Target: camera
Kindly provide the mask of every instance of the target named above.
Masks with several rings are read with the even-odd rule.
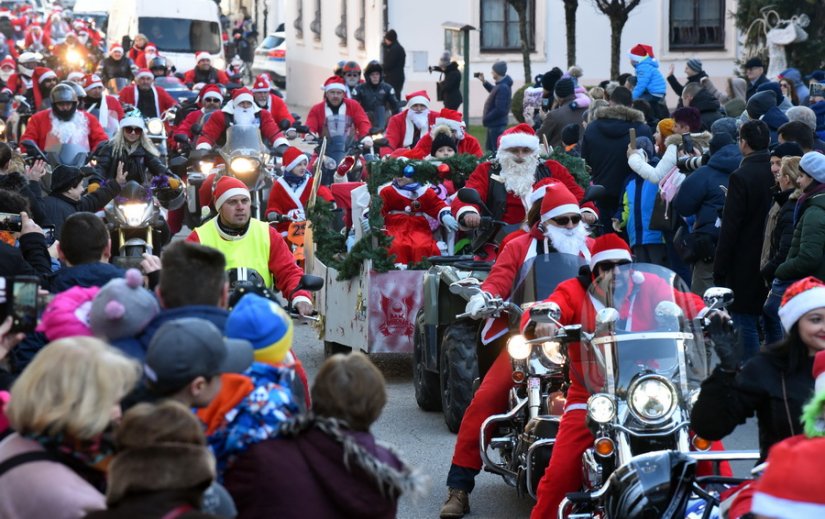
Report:
[[[474,72],[474,78],[478,78],[482,75],[481,74],[480,72],[476,72],[475,74]]]
[[[0,231],[15,232],[22,232],[22,219],[19,214],[7,213],[0,213]]]

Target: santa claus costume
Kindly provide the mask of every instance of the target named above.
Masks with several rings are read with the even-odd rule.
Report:
[[[27,127],[19,141],[33,140],[42,151],[56,151],[64,144],[76,144],[86,151],[94,151],[99,144],[108,140],[108,136],[96,118],[86,112],[75,110],[68,120],[57,119],[51,108],[35,113],[30,119]]]
[[[34,24],[27,30],[24,42],[24,50],[32,52],[42,52],[52,46],[51,39],[45,34],[42,27],[38,24]]]
[[[86,112],[96,111],[96,117],[110,138],[116,134],[119,128],[119,121],[122,120],[125,114],[122,106],[115,96],[103,94],[101,98],[96,101],[92,101],[92,98],[88,96],[88,92],[96,88],[104,88],[100,77],[96,74],[89,74],[84,77],[83,83],[87,96],[84,101],[86,105]]]
[[[251,90],[254,93],[261,93],[265,92],[268,94],[266,106],[258,105],[263,109],[269,111],[277,125],[284,120],[288,120],[291,126],[295,121],[286,104],[281,98],[272,93],[272,86],[268,74],[261,74],[256,77]]]
[[[385,136],[388,143],[387,150],[392,151],[401,148],[413,148],[423,136],[427,134],[430,127],[434,125],[439,112],[430,110],[430,98],[425,90],[421,90],[405,95],[407,109],[391,117],[388,121]],[[410,108],[417,103],[426,107],[421,113],[414,112]]]
[[[371,125],[368,117],[359,103],[352,99],[344,98],[341,104],[337,108],[333,108],[326,99],[312,107],[307,116],[306,125],[314,135],[324,136],[326,128],[326,118],[334,115],[349,118],[354,126],[356,139],[360,139],[369,136]],[[346,87],[343,79],[337,76],[332,76],[325,81],[323,88],[325,93],[333,90],[346,91]]]
[[[305,169],[309,158],[299,149],[295,147],[290,147],[283,153],[283,160],[284,174],[274,181],[270,194],[265,214],[275,213],[281,215],[287,215],[294,221],[302,221],[306,220],[305,208],[313,189],[315,178]],[[334,200],[330,190],[324,186],[320,186],[316,195],[330,202]],[[277,224],[276,228],[285,238],[289,227],[289,222],[282,222]],[[304,169],[299,176],[293,173],[297,169]]]
[[[457,140],[457,153],[462,154],[471,154],[481,158],[483,151],[478,140],[474,137],[466,132],[466,127],[460,112],[445,108],[440,111],[434,122],[429,133],[423,135],[414,148],[414,151],[425,154],[429,152],[437,128],[441,125],[446,125],[454,132]]]
[[[383,203],[381,211],[387,233],[393,240],[388,253],[395,256],[395,263],[407,265],[419,262],[427,257],[441,255],[425,215],[447,224],[446,216],[450,217],[449,208],[427,184],[422,184],[412,181],[414,170],[413,165],[406,165],[404,171],[404,176],[396,179],[389,183],[379,187],[378,194]]]
[[[232,102],[226,104],[222,109],[211,114],[203,127],[202,132],[197,142],[197,149],[207,149],[225,144],[226,130],[233,125],[251,125],[259,128],[262,140],[270,145],[274,143],[280,131],[269,112],[263,111],[256,105],[251,91],[245,87],[234,90],[232,97]],[[250,108],[243,108],[240,104],[247,101],[252,104]]]
[[[187,136],[190,140],[195,140],[197,135],[193,133],[192,129],[197,123],[202,130],[208,119],[216,110],[220,109],[220,104],[211,103],[210,106],[214,106],[214,109],[207,111],[204,102],[205,99],[212,99],[222,103],[223,99],[219,86],[215,85],[207,85],[200,90],[197,100],[197,105],[199,109],[188,113],[184,119],[175,129],[174,134],[181,134]]]
[[[183,81],[190,86],[198,83],[213,84],[219,83],[225,85],[231,82],[229,78],[224,70],[219,70],[212,66],[212,57],[210,53],[202,51],[195,54],[195,60],[196,66],[185,73]],[[197,68],[197,64],[204,60],[209,62],[210,66],[205,72]]]
[[[52,70],[46,67],[36,67],[32,76],[32,91],[34,102],[34,108],[36,112],[51,105],[51,103],[48,97],[44,98],[41,88],[43,82],[49,79],[57,79],[56,73]],[[44,107],[44,100],[46,102]]]
[[[151,43],[147,43],[141,53],[137,57],[134,61],[136,66],[140,69],[148,69],[150,66],[152,60],[159,55],[157,47]]]
[[[119,101],[124,104],[129,104],[138,108],[145,117],[159,117],[167,110],[178,103],[161,87],[152,84],[149,90],[142,92],[136,84],[135,85],[124,87],[119,94]],[[154,76],[150,70],[143,68],[135,76],[135,80],[146,77],[150,78],[154,80]],[[144,106],[139,102],[144,95],[150,95],[152,96],[148,103]]]

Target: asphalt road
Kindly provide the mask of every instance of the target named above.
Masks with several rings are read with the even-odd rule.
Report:
[[[445,480],[449,467],[456,436],[448,431],[440,413],[430,413],[419,410],[415,401],[412,380],[411,355],[374,355],[372,359],[386,377],[388,392],[388,403],[382,415],[372,430],[377,438],[396,447],[408,463],[419,468],[430,477],[430,489],[427,495],[415,501],[409,496],[402,496],[399,506],[398,517],[403,519],[422,518],[436,518],[446,495]],[[472,519],[528,517],[534,501],[528,497],[519,498],[514,489],[506,485],[500,477],[487,473],[483,473],[478,476],[470,501],[471,512],[467,517]],[[312,381],[324,359],[322,343],[318,340],[314,330],[309,325],[298,325],[295,334],[295,351],[303,363]],[[756,427],[753,421],[739,428],[724,444],[730,449],[755,449],[757,445]],[[737,475],[746,475],[753,463],[740,461],[734,468]]]

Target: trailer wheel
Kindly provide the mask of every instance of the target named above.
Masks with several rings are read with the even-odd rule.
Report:
[[[473,397],[473,382],[478,376],[477,343],[478,323],[469,319],[465,319],[452,324],[447,327],[441,344],[440,361],[440,382],[442,405],[446,425],[451,432],[457,433],[465,412]]]
[[[440,387],[440,378],[438,372],[432,372],[427,370],[424,359],[425,345],[426,338],[424,332],[424,321],[423,310],[419,310],[416,319],[416,325],[414,334],[413,377],[415,396],[419,408],[425,411],[442,411],[442,405]]]
[[[337,343],[328,341],[324,341],[324,353],[325,359],[337,353],[348,354],[351,352],[351,348]]]

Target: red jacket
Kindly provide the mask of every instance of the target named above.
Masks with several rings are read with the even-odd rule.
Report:
[[[28,79],[28,85],[25,78],[16,72],[11,75],[6,83],[6,85],[3,89],[4,92],[9,92],[13,95],[25,95],[26,91],[30,88],[31,78]]]
[[[551,177],[563,183],[579,201],[584,197],[584,191],[578,184],[566,168],[555,160],[548,160],[544,162],[552,173]],[[483,162],[472,172],[464,187],[474,188],[478,191],[482,199],[486,201],[488,197],[490,176],[489,171],[491,166],[491,162]],[[526,215],[525,207],[520,198],[513,194],[508,192],[505,212],[501,219],[509,224],[517,223],[523,221]],[[466,212],[474,212],[479,213],[479,208],[473,205],[464,203],[456,199],[451,203],[453,213],[457,219]],[[582,207],[595,211],[595,206],[591,203],[587,203]]]
[[[224,134],[227,128],[226,119],[226,112],[222,111],[215,111],[208,119],[197,142],[198,145],[203,144],[216,145]],[[262,140],[267,143],[272,144],[280,131],[269,112],[265,110],[258,111]]]
[[[288,108],[286,103],[279,97],[274,94],[269,94],[268,110],[272,116],[277,125],[286,118],[291,124],[295,122],[294,118]]]
[[[195,110],[186,115],[183,121],[175,128],[174,135],[181,134],[185,135],[191,139],[189,140],[194,140],[195,136],[192,132],[192,127],[196,124],[200,122],[201,118],[205,115],[202,109]]]
[[[26,140],[33,140],[41,150],[45,151],[47,146],[47,138],[52,128],[51,117],[52,109],[48,109],[36,113],[30,118],[26,130],[19,140],[22,142]],[[88,125],[88,134],[89,150],[93,152],[99,144],[108,140],[107,135],[96,118],[86,112],[76,112],[86,118]]]
[[[224,71],[215,68],[216,76],[216,83],[225,85],[231,82],[228,76]],[[196,83],[195,78],[196,69],[192,68],[184,74],[184,78],[183,82],[187,84]]]
[[[478,140],[473,136],[465,132],[464,138],[458,142],[457,153],[462,154],[471,154],[479,157],[483,157],[483,151]],[[423,158],[431,154],[432,143],[432,136],[428,133],[421,137],[420,139],[413,149],[414,154]]]
[[[371,124],[368,117],[359,103],[351,99],[344,99],[339,111],[339,114],[343,113],[352,118],[358,140],[368,135],[371,128]],[[325,122],[327,114],[331,114],[331,110],[327,106],[326,101],[317,104],[310,109],[306,120],[306,124],[310,131],[318,136],[322,136]]]
[[[391,151],[400,148],[408,148],[413,146],[413,136],[414,128],[412,122],[407,119],[408,109],[406,109],[401,112],[390,117],[385,133],[385,137],[388,142],[388,147]],[[440,112],[434,111],[430,111],[428,115],[428,128],[433,126],[436,118],[440,115]],[[422,130],[420,138],[428,134],[428,131]],[[426,153],[429,154],[429,146]]]
[[[151,85],[155,95],[155,103],[158,117],[164,112],[170,108],[178,104],[165,89],[159,86]],[[124,104],[129,104],[133,106],[137,106],[137,85],[123,87],[119,94],[119,101]],[[143,115],[148,117],[148,114]]]
[[[274,182],[270,192],[266,213],[275,212],[279,214],[285,215],[290,211],[296,209],[304,210],[308,201],[313,188],[314,178],[306,174],[303,184],[293,189],[282,177],[278,177]],[[320,186],[318,190],[317,196],[331,202],[334,201],[331,191],[325,186]],[[276,229],[283,234],[287,232],[289,227],[289,222],[282,222],[277,225]]]

